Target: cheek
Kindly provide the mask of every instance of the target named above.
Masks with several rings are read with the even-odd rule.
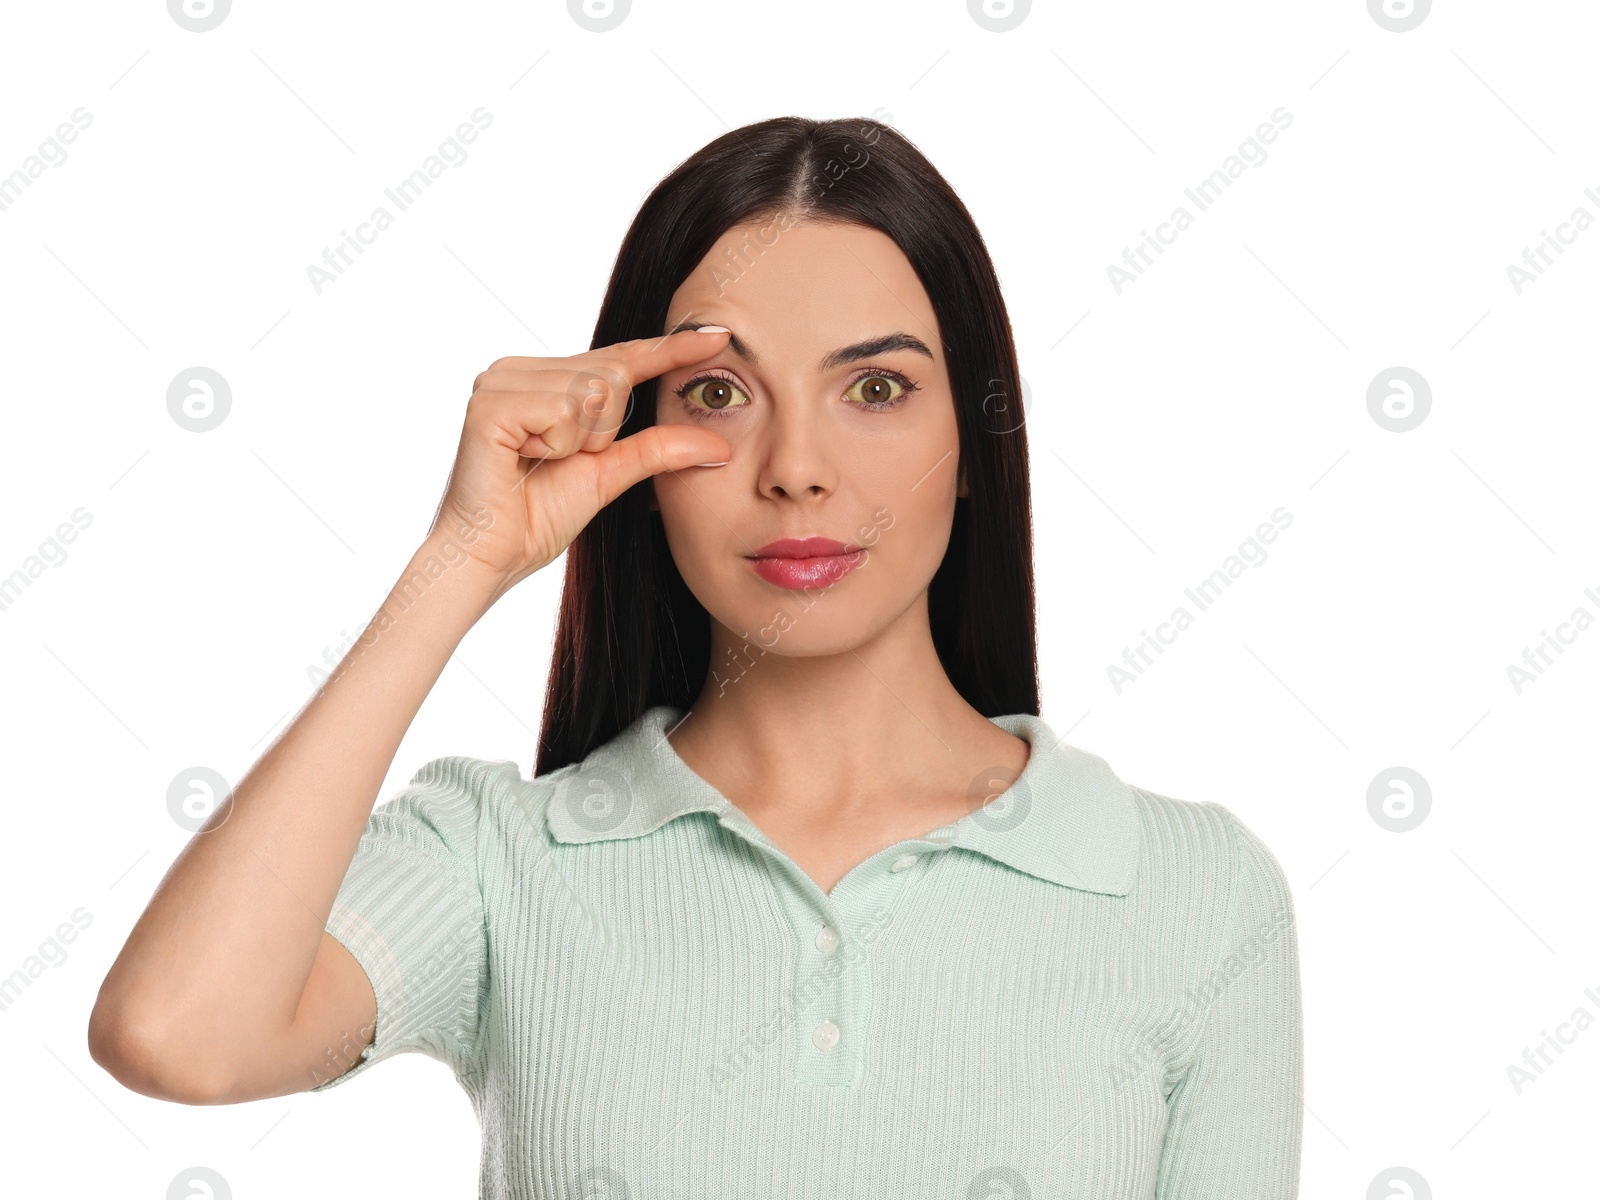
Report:
[[[934,471],[913,491],[909,483],[874,494],[861,510],[861,521],[845,535],[867,550],[867,560],[874,565],[872,588],[892,595],[922,589],[938,570],[950,541],[950,522],[955,513],[954,485],[947,489]]]
[[[902,491],[873,507],[854,540],[869,548],[869,557],[882,569],[879,575],[880,585],[897,592],[917,590],[927,585],[943,560],[948,544],[954,508],[953,489],[948,493],[931,476],[913,491]]]
[[[732,467],[659,474],[653,480],[656,501],[667,542],[686,582],[690,582],[727,542],[729,524],[738,527],[728,503],[728,486],[725,480],[715,478],[718,472],[727,473]]]
[[[868,548],[869,559],[882,568],[877,586],[896,592],[924,587],[942,562],[947,548],[956,504],[955,454],[939,450],[926,455],[920,450],[899,455],[880,455],[863,473],[870,471],[871,481],[861,489],[860,525],[848,532],[854,541]]]
[[[953,419],[941,419],[896,430],[894,437],[863,439],[850,446],[840,464],[844,477],[852,481],[861,496],[918,520],[947,519],[955,497],[959,456],[959,435]]]
[[[655,476],[652,481],[656,507],[669,540],[675,540],[681,537],[686,503],[693,503],[693,497],[680,478],[670,473],[663,473]]]

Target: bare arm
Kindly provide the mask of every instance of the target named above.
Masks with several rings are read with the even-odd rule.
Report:
[[[494,584],[442,529],[424,542],[365,631],[321,688],[185,847],[158,887],[103,983],[89,1023],[89,1045],[94,1059],[135,1092],[191,1103],[224,1102],[302,1090],[311,1085],[311,1067],[327,1069],[329,1051],[351,1060],[372,1037],[376,1003],[367,976],[345,948],[324,932],[329,912],[400,742],[462,637],[494,601]],[[428,574],[429,559],[448,568],[435,579]]]
[[[567,358],[501,358],[476,379],[452,472],[433,527],[372,621],[333,674],[185,847],[163,879],[101,986],[87,1032],[91,1057],[124,1085],[144,1094],[185,1103],[228,1103],[302,1091],[350,1066],[374,1036],[377,998],[360,963],[324,930],[400,741],[460,640],[501,594],[560,555],[602,506],[656,473],[728,458],[731,449],[720,435],[684,424],[650,426],[626,438],[616,438],[636,382],[704,360],[725,345],[724,329],[629,341]]]

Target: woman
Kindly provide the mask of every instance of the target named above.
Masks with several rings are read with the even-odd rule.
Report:
[[[589,352],[566,358],[501,358],[476,379],[452,476],[427,539],[350,655],[182,854],[107,976],[89,1030],[95,1059],[135,1091],[190,1103],[229,1103],[339,1085],[395,1053],[418,1050],[450,1064],[483,1126],[482,1196],[931,1196],[1292,1197],[1298,1185],[1301,1063],[1299,978],[1290,891],[1273,855],[1221,804],[1176,801],[1124,784],[1101,759],[1066,745],[1038,715],[1026,444],[1009,322],[989,257],[965,207],[913,145],[882,123],[785,118],[733,130],[680,165],[647,198],[622,246]],[[534,779],[509,760],[435,759],[367,817],[402,735],[459,640],[499,596],[571,547]]]

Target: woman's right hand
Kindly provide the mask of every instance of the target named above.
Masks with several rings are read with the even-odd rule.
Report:
[[[509,357],[498,359],[475,380],[454,465],[430,533],[477,530],[462,551],[490,572],[497,595],[558,557],[602,507],[639,482],[657,473],[726,462],[732,451],[726,439],[712,430],[681,423],[653,425],[617,441],[633,386],[673,369],[706,360],[724,348],[728,333],[687,330],[667,336],[626,341],[567,357]]]

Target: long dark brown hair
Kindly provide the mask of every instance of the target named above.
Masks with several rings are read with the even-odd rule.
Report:
[[[948,550],[929,586],[930,630],[943,667],[958,692],[984,716],[1039,712],[1029,486],[1020,379],[1009,320],[988,251],[965,205],[922,153],[893,127],[868,117],[819,121],[787,115],[748,125],[716,138],[666,176],[645,199],[621,245],[595,327],[591,349],[663,333],[671,296],[728,229],[776,219],[858,224],[881,231],[897,244],[917,273],[937,318],[955,401],[968,496],[957,498]],[[690,707],[708,679],[710,618],[677,571],[646,479],[602,509],[569,546],[535,774],[541,775],[582,759],[656,704]],[[656,379],[636,386],[619,439],[655,423]]]

